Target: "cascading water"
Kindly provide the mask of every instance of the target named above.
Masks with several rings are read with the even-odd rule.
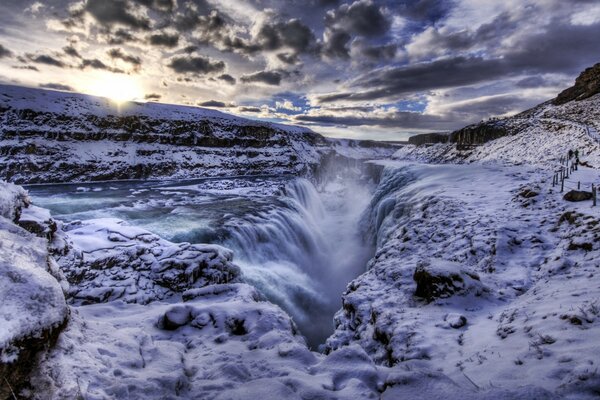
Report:
[[[177,182],[118,182],[77,185],[54,185],[29,188],[35,204],[50,209],[55,218],[66,221],[107,217],[124,219],[133,225],[141,226],[174,242],[207,243],[221,244],[234,250],[235,262],[241,266],[245,281],[258,287],[269,300],[279,305],[292,316],[312,347],[316,349],[333,330],[333,315],[341,306],[341,295],[347,283],[363,271],[373,249],[372,244],[365,244],[359,232],[360,216],[369,203],[371,193],[364,183],[356,183],[351,179],[331,179],[317,190],[307,179],[283,177],[258,177]]]
[[[362,210],[361,201],[357,196],[352,196],[353,208],[349,193],[336,193],[329,195],[337,201],[327,207],[321,196],[307,179],[295,179],[284,187],[284,195],[279,199],[284,205],[241,220],[230,220],[226,229],[231,233],[231,239],[224,244],[235,250],[237,261],[242,267],[246,280],[258,287],[266,296],[291,314],[312,347],[316,347],[332,332],[332,314],[340,307],[340,296],[347,282],[362,271],[371,253],[370,247],[363,244],[358,229],[358,218]]]

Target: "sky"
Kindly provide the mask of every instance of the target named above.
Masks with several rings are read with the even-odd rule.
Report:
[[[425,132],[450,131],[487,118],[511,115],[554,97],[561,90],[572,85],[580,71],[600,61],[600,0],[284,0],[44,0],[0,0],[0,82],[113,97],[118,100],[152,101],[214,108],[241,116],[306,126],[326,136],[383,140],[403,140],[412,135]]]

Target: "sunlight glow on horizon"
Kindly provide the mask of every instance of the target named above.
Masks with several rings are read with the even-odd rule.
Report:
[[[144,101],[144,92],[142,87],[137,78],[127,75],[108,73],[104,73],[90,80],[82,85],[82,92],[90,95],[108,98],[118,104],[124,103],[130,101]]]

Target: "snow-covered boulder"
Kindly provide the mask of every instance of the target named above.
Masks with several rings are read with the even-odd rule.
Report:
[[[416,285],[415,296],[423,298],[429,301],[439,298],[449,297],[455,294],[460,294],[468,292],[473,292],[477,295],[483,294],[486,290],[481,283],[477,273],[468,271],[461,269],[459,264],[447,261],[436,259],[432,259],[419,262],[413,275]]]
[[[0,182],[0,374],[4,381],[0,386],[0,398],[7,398],[11,390],[15,390],[26,381],[36,355],[41,350],[48,348],[56,339],[59,333],[66,323],[69,312],[65,300],[62,287],[49,271],[56,266],[48,255],[47,241],[34,235],[13,223],[20,213],[20,209],[26,205],[26,192],[21,188]]]
[[[191,288],[236,281],[239,275],[239,268],[232,263],[233,253],[229,250],[217,245],[207,245],[183,243],[178,244],[172,243],[142,228],[130,226],[122,220],[106,218],[71,223],[63,226],[67,241],[71,247],[68,253],[62,256],[58,256],[57,260],[70,284],[70,294],[72,304],[85,304],[103,302],[119,299],[126,302],[145,304],[152,301],[161,300]]]

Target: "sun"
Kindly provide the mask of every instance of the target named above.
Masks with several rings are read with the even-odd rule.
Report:
[[[119,104],[130,101],[141,100],[144,98],[144,92],[141,85],[136,78],[128,75],[122,74],[108,73],[96,76],[89,80],[86,86],[86,92],[92,95],[107,98]]]

